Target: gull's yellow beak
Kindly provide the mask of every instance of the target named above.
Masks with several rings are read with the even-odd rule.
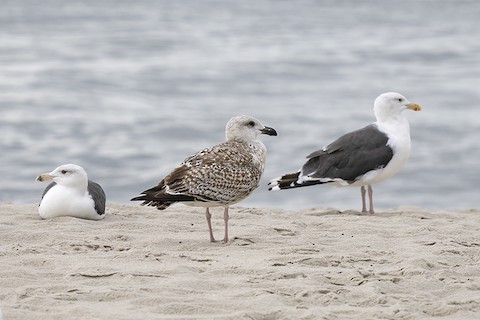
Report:
[[[421,106],[419,104],[415,103],[409,103],[405,105],[407,106],[407,108],[412,110],[415,111],[421,111]]]
[[[44,173],[36,177],[36,181],[48,181],[53,180],[53,176],[50,175],[50,173]]]

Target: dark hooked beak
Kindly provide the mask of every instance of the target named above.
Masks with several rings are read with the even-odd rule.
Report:
[[[259,131],[263,134],[266,134],[272,136],[277,136],[277,134],[276,130],[270,127],[265,127]]]

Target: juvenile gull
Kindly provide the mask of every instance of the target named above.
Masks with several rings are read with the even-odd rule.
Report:
[[[410,102],[399,93],[390,92],[379,95],[374,103],[374,112],[377,121],[361,129],[346,134],[321,149],[314,152],[307,156],[307,161],[298,172],[287,174],[271,180],[269,184],[269,190],[287,189],[327,183],[337,186],[361,186],[362,206],[362,212],[366,212],[365,186],[368,186],[369,204],[369,212],[374,213],[372,184],[380,182],[396,174],[405,163],[410,154],[411,145],[409,124],[407,119],[402,115],[402,111],[406,109],[421,111],[420,105]]]
[[[225,226],[223,243],[228,243],[228,207],[246,198],[252,191],[258,187],[266,159],[266,146],[256,138],[260,134],[277,135],[276,131],[272,128],[264,126],[260,121],[252,117],[243,115],[231,118],[226,125],[226,141],[201,151],[187,158],[169,174],[159,182],[157,186],[142,192],[140,196],[130,199],[134,201],[144,201],[142,205],[154,206],[161,210],[165,209],[172,204],[178,202],[197,207],[206,207],[206,216],[211,242],[216,242],[212,232],[210,207],[224,207],[224,216]]]
[[[38,209],[40,216],[44,219],[62,216],[69,216],[92,220],[102,220],[105,216],[105,207],[106,197],[104,192],[100,185],[88,179],[87,174],[83,168],[74,164],[66,164],[58,167],[50,173],[45,173],[40,175],[35,179],[38,181],[49,181],[54,180],[45,189]]]

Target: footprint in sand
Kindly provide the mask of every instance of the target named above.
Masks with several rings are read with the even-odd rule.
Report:
[[[296,234],[297,233],[293,231],[288,229],[278,228],[274,228],[274,230],[281,234],[283,236],[295,236]]]

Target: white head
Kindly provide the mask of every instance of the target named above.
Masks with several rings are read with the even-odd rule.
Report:
[[[75,188],[81,191],[86,190],[88,185],[88,177],[86,171],[80,166],[73,164],[66,164],[58,167],[49,173],[45,173],[40,175],[35,179],[38,181],[48,181],[53,180],[59,185]]]
[[[235,116],[229,120],[226,126],[226,140],[239,140],[248,142],[256,139],[259,134],[265,134],[275,136],[278,134],[273,128],[264,126],[258,119],[248,116],[242,115],[240,116]]]
[[[376,117],[378,121],[382,121],[399,116],[404,109],[410,109],[416,111],[421,111],[421,106],[415,103],[409,101],[402,95],[398,93],[394,92],[387,92],[389,93],[384,93],[377,97],[374,103],[374,112]]]

